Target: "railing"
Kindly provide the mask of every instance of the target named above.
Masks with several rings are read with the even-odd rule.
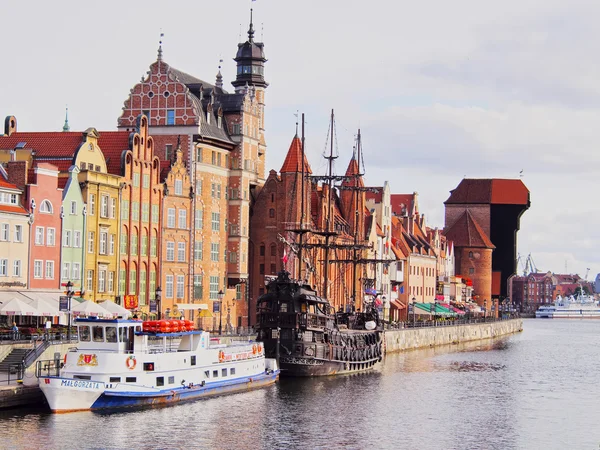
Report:
[[[7,385],[13,382],[22,380],[24,375],[25,369],[22,363],[16,363],[10,365],[7,373],[7,377],[5,381]]]
[[[34,345],[34,348],[28,351],[25,355],[23,359],[23,364],[25,368],[29,367],[32,363],[36,361],[39,356],[51,345],[50,341],[46,340],[42,337],[37,339],[33,341]]]
[[[386,330],[433,327],[455,326],[482,323],[489,323],[509,320],[519,317],[514,315],[510,316],[496,318],[490,317],[471,317],[462,319],[446,320],[408,321],[404,322],[384,323],[384,329]]]
[[[60,376],[60,370],[62,367],[62,362],[59,360],[41,360],[36,362],[36,377],[39,378],[55,376],[56,377]]]

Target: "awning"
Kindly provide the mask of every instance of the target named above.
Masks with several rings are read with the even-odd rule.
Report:
[[[406,304],[401,301],[398,299],[392,299],[390,303],[396,308],[400,310],[406,308]]]
[[[187,304],[177,303],[176,306],[180,311],[183,310],[192,310],[194,311],[199,310],[208,310],[208,305],[206,304]]]
[[[459,315],[464,315],[465,313],[466,312],[458,308],[456,308],[446,303],[440,303],[440,305],[447,309],[454,312]]]

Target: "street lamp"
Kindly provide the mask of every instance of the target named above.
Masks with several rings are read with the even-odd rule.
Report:
[[[412,299],[413,317],[413,328],[415,327],[416,317],[416,309],[415,311],[416,306],[415,304],[416,300],[414,296]]]
[[[484,321],[486,321],[487,315],[487,299],[485,299],[484,302]]]
[[[231,307],[229,300],[228,299],[227,308],[226,329],[228,333],[229,333],[232,328],[231,323],[230,311]]]
[[[162,289],[158,286],[155,291],[155,299],[157,307],[158,316],[158,320],[161,320],[161,299]]]
[[[73,283],[69,280],[66,285],[67,289],[68,307],[68,320],[67,339],[70,344],[71,338],[71,300],[74,293],[75,292],[71,289],[73,288]]]
[[[219,307],[220,316],[219,323],[219,335],[221,335],[222,331],[222,302],[224,295],[223,291],[221,290],[220,289],[218,293]]]

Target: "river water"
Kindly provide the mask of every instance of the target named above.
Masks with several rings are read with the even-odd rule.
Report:
[[[600,442],[600,382],[600,320],[541,320],[525,319],[522,333],[499,339],[389,355],[380,369],[366,374],[312,379],[284,379],[274,386],[260,390],[158,409],[109,414],[79,413],[56,415],[29,410],[4,411],[0,415],[0,448],[63,449],[143,449],[148,448],[269,449],[598,449]]]

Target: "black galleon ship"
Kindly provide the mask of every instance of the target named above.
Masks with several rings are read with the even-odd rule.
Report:
[[[282,376],[321,376],[356,372],[370,369],[381,360],[382,350],[381,342],[382,338],[376,309],[370,305],[365,312],[349,314],[336,314],[326,299],[319,297],[313,289],[290,278],[289,272],[283,271],[268,284],[266,293],[258,299],[257,312],[258,340],[263,342],[267,357],[278,358]]]

